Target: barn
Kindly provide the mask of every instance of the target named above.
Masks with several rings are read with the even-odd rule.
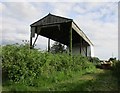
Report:
[[[40,35],[45,37],[48,38],[48,52],[50,49],[50,40],[53,40],[61,43],[67,46],[69,50],[69,54],[80,54],[84,56],[88,56],[93,57],[94,55],[93,46],[94,46],[87,36],[85,34],[76,24],[73,20],[73,19],[66,18],[64,17],[54,15],[49,13],[49,14],[39,20],[35,22],[30,25],[31,28],[30,33],[31,33],[30,36],[30,47],[33,48],[38,37]],[[33,38],[35,38],[34,42],[33,43]],[[36,34],[38,35],[35,35]]]

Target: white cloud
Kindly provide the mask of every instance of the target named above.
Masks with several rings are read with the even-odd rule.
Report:
[[[78,5],[74,7],[73,6],[73,11],[77,13],[83,14],[87,12],[85,8],[83,8]]]
[[[3,12],[3,16],[12,17],[17,18],[15,19],[22,20],[20,19],[25,20],[27,20],[35,18],[37,14],[38,16],[39,12],[38,11],[40,10],[36,10],[38,9],[34,7],[31,3],[25,2],[19,3],[21,2],[4,2],[3,5],[4,3],[5,8]]]
[[[25,40],[29,40],[30,28],[30,24],[34,21],[32,20],[37,20],[35,19],[39,17],[37,16],[41,16],[42,13],[37,10],[37,9],[33,4],[26,2],[18,3],[20,2],[3,2],[5,3],[1,3],[4,8],[2,10],[2,20],[0,24],[2,25],[1,30],[2,28],[2,33],[1,31],[2,37],[2,43],[4,44],[8,43],[12,43],[21,42],[21,41],[27,39]]]
[[[69,2],[71,3],[67,2],[62,3],[64,2],[59,3],[61,2],[57,3],[59,2],[55,3],[50,3],[50,6],[54,8],[53,9],[52,13],[55,14],[59,15],[60,16],[68,16],[69,14],[69,12],[70,14],[73,7],[75,4],[76,3],[73,3]]]

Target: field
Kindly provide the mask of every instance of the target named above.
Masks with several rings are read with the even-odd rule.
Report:
[[[2,86],[2,90],[5,91],[119,91],[119,78],[120,67],[119,61],[115,62],[112,69],[110,70],[105,70],[96,68],[95,65],[97,63],[91,62],[90,63],[89,58],[85,57],[83,57],[80,55],[74,56],[72,57],[67,54],[62,53],[58,54],[54,54],[43,51],[39,51],[35,49],[30,50],[28,45],[20,45],[17,44],[13,45],[7,45],[2,47],[2,81],[3,79]]]

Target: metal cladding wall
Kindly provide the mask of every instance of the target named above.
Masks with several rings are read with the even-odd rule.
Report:
[[[94,48],[91,44],[90,48],[91,52],[91,57],[94,57]]]
[[[94,57],[94,49],[93,49],[93,46],[83,46],[81,47],[81,51],[80,51],[80,43],[77,43],[77,44],[73,45],[72,49],[73,50],[72,53],[73,55],[78,55],[81,54],[82,56],[90,56],[90,57]],[[81,52],[81,53],[80,53]]]

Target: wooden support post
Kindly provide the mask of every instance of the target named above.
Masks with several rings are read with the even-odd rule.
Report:
[[[36,37],[34,42],[32,46],[34,48],[35,43],[38,37],[38,35],[37,33],[37,37]]]
[[[48,52],[50,52],[50,39],[48,37]]]
[[[81,54],[82,42],[82,38],[80,38],[80,54]]]
[[[32,31],[30,34],[30,49],[34,48],[32,46]]]
[[[86,47],[86,58],[87,56],[87,45]]]
[[[70,28],[69,41],[69,54],[72,55],[72,25]]]
[[[81,47],[82,45],[81,50],[81,54],[83,51],[85,57],[86,55],[86,47],[85,43],[83,39],[81,39]],[[82,55],[83,55],[83,54],[82,53]]]

